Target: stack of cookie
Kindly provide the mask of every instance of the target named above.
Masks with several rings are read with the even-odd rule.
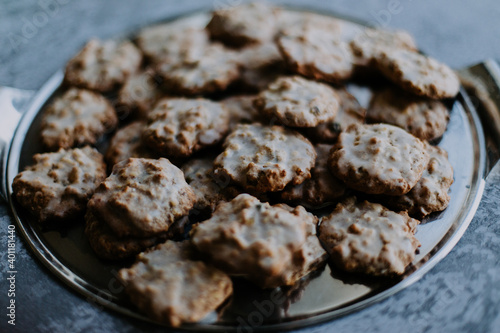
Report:
[[[20,204],[30,209],[42,223],[52,219],[67,221],[85,212],[86,234],[98,257],[115,260],[131,257],[159,243],[168,241],[139,255],[134,267],[120,271],[120,277],[136,306],[156,319],[174,325],[198,320],[224,302],[232,292],[230,276],[242,276],[263,288],[292,286],[325,263],[328,252],[336,269],[385,276],[403,274],[414,258],[419,242],[414,236],[419,219],[447,207],[454,173],[444,150],[432,144],[445,133],[450,112],[440,99],[455,97],[460,87],[455,73],[445,65],[418,52],[415,41],[407,32],[373,29],[318,14],[283,10],[259,2],[215,11],[208,20],[190,18],[143,29],[133,41],[91,41],[67,64],[65,82],[68,89],[45,110],[41,135],[47,149],[61,151],[35,155],[35,165],[20,173],[14,182],[14,192]],[[370,91],[372,101],[362,104],[350,93],[352,81]],[[100,145],[117,128],[104,155],[110,174],[107,179],[102,155],[85,145]],[[189,222],[197,222],[187,237],[183,227]],[[322,218],[317,209],[329,207],[329,215]],[[185,291],[190,297],[174,296]],[[170,240],[188,238],[181,243]],[[194,306],[196,299],[204,306]]]

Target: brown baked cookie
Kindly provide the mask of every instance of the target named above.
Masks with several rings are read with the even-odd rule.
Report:
[[[305,129],[306,135],[316,141],[326,143],[336,143],[337,139],[341,132],[351,125],[354,124],[363,124],[365,120],[366,110],[359,104],[358,100],[345,89],[338,89],[336,92],[339,99],[339,108],[336,117],[324,123],[319,124],[315,127]]]
[[[133,267],[120,270],[118,276],[133,304],[137,306],[139,310],[154,320],[174,326],[179,326],[183,323],[191,323],[196,322],[206,317],[208,313],[217,309],[233,292],[232,281],[226,274],[200,261],[193,260],[190,247],[188,242],[175,242],[169,241],[139,255]]]
[[[304,18],[295,24],[282,29],[280,34],[277,39],[277,45],[286,62],[288,67],[294,72],[313,79],[339,83],[351,77],[353,70],[353,57],[352,52],[347,42],[342,35],[341,27],[337,20],[323,16],[315,15],[309,16],[305,15]]]
[[[459,92],[460,84],[458,77],[453,70],[446,65],[430,57],[411,51],[399,49],[400,50],[391,50],[383,53],[381,57],[376,61],[377,68],[388,78],[405,90],[414,94],[436,99],[451,98],[456,96]]]
[[[105,159],[108,164],[108,167],[112,168],[117,163],[132,157],[137,158],[152,158],[154,159],[159,157],[157,153],[153,151],[144,145],[141,138],[143,129],[146,127],[146,123],[142,121],[136,121],[118,130],[111,139],[110,143],[105,155]]]
[[[281,123],[287,126],[294,127],[312,127],[332,119],[335,117],[339,108],[339,98],[334,89],[325,84],[308,80],[298,76],[291,77],[281,77],[269,85],[268,88],[260,93],[254,102],[255,107],[265,116],[269,119],[275,118]]]
[[[439,147],[430,145],[426,143],[426,149],[430,156],[430,159],[427,167],[418,183],[413,187],[411,191],[404,195],[399,197],[384,197],[383,202],[389,207],[399,210],[406,210],[410,215],[422,218],[434,212],[441,211],[445,209],[448,205],[450,198],[448,191],[453,182],[453,169],[448,159],[447,152],[443,149]]]
[[[253,102],[256,97],[255,95],[241,95],[237,96],[233,96],[225,99],[221,101],[222,105],[226,108],[229,114],[230,118],[229,130],[230,132],[235,129],[238,124],[248,124],[263,121],[262,117],[256,108],[254,107]]]
[[[216,144],[222,140],[228,131],[230,118],[228,112],[221,103],[200,98],[196,99],[176,98],[163,99],[157,103],[156,107],[149,115],[148,120],[148,124],[143,133],[144,142],[149,146],[165,156],[180,157],[185,157],[189,156],[194,152],[202,148]]]
[[[211,263],[229,274],[241,275],[263,288],[272,288],[285,285],[292,285],[298,280],[319,266],[326,258],[326,253],[321,247],[316,236],[317,218],[306,212],[303,207],[292,208],[285,205],[270,206],[247,194],[241,194],[228,203],[221,203],[217,208],[210,219],[194,226],[191,232],[191,242],[198,251],[208,257]]]
[[[90,91],[72,88],[62,96],[57,98],[44,110],[41,127],[41,134],[44,145],[51,150],[56,150],[60,148],[70,148],[90,144],[95,144],[104,134],[113,130],[117,125],[118,119],[113,108],[106,98],[96,93]]]
[[[105,92],[112,90],[124,83],[127,78],[138,70],[142,62],[142,53],[129,41],[123,41],[121,42],[112,40],[104,41],[94,39],[89,41],[81,51],[67,63],[65,77],[65,82],[72,86]]]
[[[387,50],[400,49],[404,49],[415,52],[417,51],[416,43],[412,36],[408,32],[400,30],[391,31],[382,29],[365,28],[353,38],[350,44],[351,47],[355,56],[355,62],[359,65],[369,66],[374,65],[375,60],[381,57],[381,54]]]
[[[151,237],[168,231],[170,226],[178,219],[188,214],[196,200],[196,196],[192,189],[185,181],[182,171],[172,164],[165,157],[157,160],[140,158],[131,158],[115,164],[111,175],[99,185],[88,204],[88,209],[94,214],[96,218],[107,223],[117,236]]]
[[[401,195],[409,192],[419,180],[429,161],[429,156],[422,141],[403,130],[395,126],[383,124],[365,125],[354,124],[341,133],[338,142],[331,151],[329,164],[334,175],[346,183],[348,187],[367,193],[374,194]]]
[[[313,145],[304,137],[297,132],[278,126],[263,126],[258,124],[240,125],[226,138],[223,146],[224,152],[219,155],[214,162],[214,174],[219,175],[227,175],[233,181],[248,189],[264,192],[282,190],[288,183],[298,185],[310,177],[310,170],[313,166],[316,156]]]
[[[106,167],[101,154],[91,147],[85,147],[80,149],[62,150],[52,153],[37,154],[33,156],[34,164],[28,167],[14,178],[12,187],[17,202],[35,216],[40,223],[51,222],[62,222],[73,223],[85,210],[88,201],[95,189],[106,176]]]
[[[160,88],[161,84],[161,81],[151,69],[146,70],[130,76],[119,91],[116,110],[121,119],[131,115],[141,119],[145,119],[159,98],[163,95]]]
[[[349,272],[356,272],[378,276],[400,275],[404,273],[407,266],[414,260],[416,250],[421,245],[414,235],[419,221],[410,218],[406,212],[397,213],[389,210],[381,205],[368,202],[356,202],[356,198],[352,197],[339,204],[330,215],[322,218],[319,228],[319,239],[329,254],[334,264],[339,268]]]
[[[206,28],[213,39],[219,40],[233,47],[240,47],[244,45],[267,42],[272,40],[276,32],[276,22],[279,14],[279,10],[263,2],[255,2],[236,6],[228,6],[228,8],[215,11],[211,19]]]
[[[445,132],[449,119],[449,112],[446,106],[439,101],[420,98],[393,88],[389,88],[374,94],[367,112],[367,119],[373,123],[386,123],[400,127],[417,137],[423,140],[432,140],[441,137]]]
[[[236,52],[225,48],[220,44],[213,43],[206,45],[192,45],[193,49],[186,52],[176,59],[158,64],[156,69],[163,81],[164,86],[170,91],[180,94],[189,95],[195,95],[206,94],[223,91],[233,82],[237,80],[240,72]]]
[[[281,198],[287,202],[298,204],[308,207],[317,207],[334,202],[344,195],[346,188],[345,184],[332,175],[328,167],[328,162],[330,151],[333,146],[324,144],[317,144],[315,148],[317,155],[315,166],[311,171],[311,178],[298,185],[288,185],[281,194]]]
[[[110,260],[120,260],[132,257],[147,249],[159,243],[165,241],[168,237],[166,232],[158,235],[147,238],[131,237],[133,236],[118,237],[106,223],[97,219],[89,210],[85,216],[86,223],[85,228],[85,234],[91,247],[97,256],[103,259]]]

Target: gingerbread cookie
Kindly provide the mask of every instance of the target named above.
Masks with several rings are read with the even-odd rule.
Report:
[[[352,197],[339,204],[331,214],[322,218],[319,230],[319,239],[330,254],[332,260],[337,267],[350,272],[356,272],[378,276],[400,275],[404,273],[407,266],[414,260],[416,250],[421,245],[414,235],[419,221],[412,219],[404,212],[398,214],[378,204],[371,203],[367,201],[361,202],[356,202],[356,198]]]
[[[95,189],[106,176],[106,167],[101,154],[94,149],[89,147],[66,150],[61,149],[57,152],[33,155],[34,164],[18,174],[14,179],[12,187],[16,200],[37,218],[40,223],[66,221],[71,224],[84,212],[88,201]]]
[[[94,144],[105,134],[113,130],[118,123],[118,119],[114,110],[110,103],[102,96],[96,93],[90,91],[72,88],[62,96],[55,99],[44,111],[41,127],[41,132],[42,140],[46,147],[52,150],[56,150],[60,148],[70,148],[90,144]]]
[[[279,126],[263,126],[258,124],[240,125],[226,138],[223,146],[224,152],[217,157],[214,163],[215,174],[227,175],[233,181],[248,189],[265,192],[270,191],[280,191],[289,183],[297,185],[310,177],[310,170],[313,166],[316,156],[313,145],[304,137],[295,131],[285,129]]]
[[[225,99],[221,101],[222,105],[227,109],[230,118],[229,131],[234,130],[238,124],[248,124],[256,122],[261,122],[263,120],[258,110],[254,107],[253,102],[257,96],[253,95],[240,95],[238,96],[233,96]]]
[[[353,124],[339,136],[339,141],[332,151],[330,157],[329,164],[334,175],[346,183],[349,187],[366,193],[375,194],[401,195],[409,192],[419,180],[429,161],[429,156],[422,141],[396,126],[382,124],[366,125]]]

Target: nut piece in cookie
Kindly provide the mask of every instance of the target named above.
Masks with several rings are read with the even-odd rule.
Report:
[[[400,49],[384,52],[377,62],[376,66],[385,76],[405,90],[414,94],[436,99],[451,98],[456,96],[459,91],[460,85],[459,79],[453,70],[446,65],[430,57],[414,52]]]
[[[406,268],[413,260],[415,253],[420,244],[414,236],[419,221],[409,217],[406,212],[397,213],[389,210],[381,205],[368,202],[356,202],[356,198],[352,197],[339,204],[329,216],[323,217],[319,229],[319,239],[330,255],[333,262],[337,267],[349,272],[355,272],[379,276],[399,275],[404,273]]]
[[[403,130],[395,126],[383,124],[365,125],[354,124],[341,134],[337,143],[332,150],[329,161],[330,167],[334,175],[346,183],[348,187],[367,193],[374,194],[401,195],[409,192],[419,180],[429,161],[429,156],[422,141]]]
[[[430,156],[430,160],[427,167],[418,183],[413,187],[411,191],[404,195],[399,197],[385,197],[383,201],[389,207],[399,210],[406,210],[410,215],[422,218],[434,212],[444,210],[448,205],[450,198],[448,191],[453,182],[453,169],[447,157],[447,152],[443,149],[439,147],[426,144],[426,148]]]
[[[191,187],[185,182],[183,172],[164,158],[156,159],[132,158],[120,162],[113,167],[112,174],[102,182],[96,190],[88,205],[88,209],[94,214],[96,218],[107,223],[118,237],[126,236],[145,237],[154,236],[168,231],[170,226],[178,219],[188,214],[197,199]]]
[[[238,124],[248,124],[256,122],[259,122],[263,120],[258,110],[254,107],[253,102],[257,96],[254,95],[241,95],[237,96],[233,96],[225,99],[221,101],[222,105],[226,108],[230,116],[230,120],[229,131],[234,130]]]
[[[154,110],[149,114],[147,127],[143,132],[143,138],[146,144],[163,155],[175,157],[185,157],[189,156],[194,152],[204,147],[214,145],[221,141],[226,134],[229,128],[229,113],[221,103],[215,102],[200,98],[196,99],[174,98],[160,100]]]
[[[118,123],[118,119],[114,110],[110,103],[102,95],[89,91],[75,88],[71,88],[62,96],[57,98],[44,110],[41,127],[41,134],[44,145],[51,150],[56,150],[60,148],[70,148],[90,144],[95,144],[104,134],[113,130]]]
[[[34,164],[16,176],[13,182],[13,191],[17,200],[22,206],[35,215],[40,223],[65,221],[69,223],[81,216],[85,209],[88,201],[95,189],[106,176],[106,167],[101,154],[94,149],[89,147],[66,150],[61,149],[57,152],[33,155]]]
[[[304,129],[307,136],[316,141],[326,143],[336,143],[337,139],[341,132],[351,125],[354,124],[363,124],[365,120],[366,111],[360,104],[357,99],[346,90],[344,89],[338,89],[336,92],[340,102],[338,113],[332,120],[320,124],[315,127]]]
[[[315,166],[311,171],[311,178],[298,185],[287,186],[281,194],[281,198],[287,202],[299,204],[308,207],[318,207],[328,203],[334,202],[338,199],[343,196],[346,191],[346,187],[344,183],[332,175],[328,167],[328,160],[330,151],[333,146],[324,144],[317,144],[315,148],[317,155]]]
[[[298,280],[321,265],[326,260],[326,253],[321,247],[316,236],[317,218],[300,206],[294,208],[284,205],[271,206],[267,203],[262,203],[257,199],[247,194],[241,194],[228,203],[221,203],[217,208],[210,219],[195,226],[191,232],[191,242],[199,252],[205,254],[214,265],[229,274],[242,275],[263,288],[272,288],[284,285],[292,285]]]
[[[281,53],[283,56],[288,67],[293,71],[304,76],[314,79],[338,83],[351,77],[353,70],[353,57],[352,52],[347,42],[342,35],[342,30],[341,26],[336,19],[326,17],[318,15],[311,14],[305,16],[295,24],[283,29],[277,39],[277,44]]]
[[[377,123],[386,123],[400,127],[417,137],[423,140],[432,140],[441,137],[445,132],[449,119],[449,112],[446,106],[439,101],[420,98],[396,89],[386,89],[373,95],[367,114],[367,118],[370,122]]]
[[[110,143],[105,155],[105,159],[108,164],[109,169],[119,162],[132,157],[151,158],[156,159],[159,155],[144,145],[142,141],[142,131],[146,128],[146,123],[141,121],[136,121],[118,130],[111,139]]]
[[[81,51],[67,63],[64,81],[70,85],[104,92],[112,90],[124,83],[128,76],[136,72],[139,68],[142,62],[142,53],[129,41],[125,41],[121,42],[112,40],[106,41],[94,40],[89,41]]]
[[[276,118],[281,123],[287,126],[294,127],[312,127],[332,119],[335,117],[339,108],[339,98],[334,89],[325,84],[308,80],[298,76],[291,77],[280,77],[268,86],[268,88],[260,93],[254,102],[255,107],[259,109],[263,115],[270,119]]]
[[[135,263],[132,267],[120,270],[118,276],[131,300],[140,310],[154,320],[174,326],[179,326],[183,323],[192,323],[201,320],[209,313],[217,309],[233,292],[232,281],[226,274],[200,261],[192,260],[191,251],[188,241],[180,242],[167,241],[167,242],[139,255]]]
[[[213,39],[219,40],[233,47],[240,47],[244,45],[267,42],[272,40],[276,32],[276,22],[279,15],[279,10],[263,2],[254,2],[251,3],[225,9],[218,10],[214,12],[211,20],[208,24],[206,28]]]
[[[121,119],[131,115],[136,116],[136,118],[142,119],[146,118],[156,102],[162,95],[161,88],[160,90],[161,81],[151,69],[147,70],[130,76],[119,91],[116,110]]]
[[[357,65],[372,66],[377,59],[381,57],[381,54],[387,50],[398,49],[405,49],[411,51],[417,51],[416,43],[412,36],[408,32],[400,30],[393,31],[378,29],[365,28],[360,32],[351,40],[350,45],[355,56],[355,61]]]
[[[310,177],[310,171],[314,164],[316,157],[314,147],[305,137],[294,131],[278,126],[263,126],[258,124],[240,125],[226,138],[223,147],[224,151],[214,160],[214,171],[216,175],[227,175],[236,183],[248,189],[263,192],[283,190],[288,183],[298,185]]]

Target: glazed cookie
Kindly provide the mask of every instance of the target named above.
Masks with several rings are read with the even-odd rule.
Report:
[[[417,50],[416,42],[410,34],[401,30],[391,31],[380,29],[366,28],[356,35],[350,43],[352,49],[355,56],[356,64],[361,65],[373,65],[375,60],[381,57],[381,53],[387,50],[400,49],[404,49],[416,52]]]
[[[90,91],[72,88],[62,96],[57,98],[50,104],[43,114],[41,129],[42,140],[46,147],[52,150],[56,150],[60,148],[68,148],[90,144],[95,144],[104,134],[113,130],[118,123],[118,119],[114,110],[110,103],[102,96]]]
[[[111,139],[110,143],[105,155],[105,159],[110,168],[119,162],[132,157],[153,158],[153,159],[159,157],[156,153],[152,151],[144,145],[141,139],[142,131],[146,126],[145,122],[140,121],[136,121],[118,130]]]
[[[161,85],[161,79],[157,78],[154,72],[150,69],[130,76],[125,83],[119,92],[116,110],[121,119],[133,114],[137,118],[143,119],[146,118],[156,102],[162,95],[160,87]]]
[[[186,181],[192,188],[197,197],[197,200],[194,208],[200,211],[208,210],[213,211],[219,202],[227,199],[223,192],[223,185],[213,174],[213,161],[210,159],[194,159],[186,163],[182,168]]]
[[[330,157],[329,164],[334,175],[346,183],[348,187],[367,193],[374,194],[400,195],[408,193],[419,180],[429,161],[429,156],[422,141],[396,126],[382,124],[366,125],[360,125],[354,124],[341,134],[337,144],[332,150]]]
[[[229,45],[236,47],[240,47],[244,45],[267,42],[272,40],[276,32],[276,22],[279,14],[279,10],[264,3],[260,2],[254,2],[234,7],[229,6],[229,8],[215,11],[211,20],[206,27],[210,35],[214,39],[219,40]]]
[[[305,129],[306,135],[316,141],[326,143],[336,143],[337,139],[341,132],[351,125],[354,124],[363,124],[365,120],[366,111],[359,103],[357,99],[344,89],[338,89],[336,92],[339,99],[339,109],[337,115],[331,120],[320,124],[315,127]]]
[[[336,20],[324,18],[317,20],[305,19],[294,25],[287,28],[283,28],[277,39],[277,45],[286,62],[288,67],[294,72],[313,79],[339,83],[351,77],[353,70],[353,57],[352,52],[348,44],[342,36],[341,29]]]
[[[89,147],[66,150],[61,149],[57,152],[33,155],[34,164],[16,176],[12,185],[14,194],[18,202],[35,216],[40,223],[66,221],[72,224],[84,211],[88,201],[95,189],[106,176],[106,168],[101,154],[94,149]]]
[[[172,98],[159,101],[155,108],[150,114],[148,118],[148,125],[143,132],[143,137],[146,143],[154,149],[166,156],[179,157],[185,157],[189,156],[194,152],[204,147],[216,144],[222,140],[228,130],[230,118],[228,112],[221,103],[199,98],[197,99]]]
[[[430,161],[420,180],[410,192],[400,197],[388,197],[383,200],[391,208],[399,210],[406,210],[410,215],[422,218],[434,212],[441,211],[445,209],[448,205],[450,198],[448,191],[453,182],[453,169],[447,157],[447,152],[442,148],[426,144],[426,148],[430,156]]]
[[[355,198],[351,197],[344,202],[339,204],[329,216],[323,217],[319,229],[319,239],[330,254],[332,260],[336,266],[346,271],[363,273],[378,276],[400,275],[404,273],[407,266],[414,260],[416,250],[421,245],[414,235],[419,221],[409,217],[406,212],[398,213],[393,212],[378,204],[371,203],[367,201],[357,203]]]
[[[139,310],[154,320],[174,326],[179,326],[183,323],[192,323],[201,320],[209,313],[217,309],[233,292],[232,281],[226,274],[200,261],[193,260],[188,242],[177,242],[167,241],[167,242],[139,255],[133,267],[119,270],[118,276],[133,304],[137,306]]]
[[[93,40],[89,41],[81,51],[72,59],[68,63],[66,67],[65,80],[69,85],[105,92],[112,90],[124,83],[128,76],[136,72],[139,68],[142,62],[142,53],[129,41],[120,42],[111,40],[107,41]]]
[[[310,170],[313,166],[316,156],[313,145],[305,138],[297,132],[278,126],[263,126],[258,124],[240,125],[226,138],[223,146],[224,152],[217,157],[214,163],[214,170],[215,174],[227,175],[236,183],[248,189],[264,192],[281,190],[289,183],[296,185],[301,183],[310,177]]]
[[[158,73],[164,80],[164,85],[168,90],[179,94],[192,95],[208,94],[225,90],[230,84],[238,79],[240,73],[237,59],[236,52],[226,49],[221,45],[216,43],[203,46],[194,45],[194,50],[187,52],[177,59],[159,64],[156,69]]]
[[[292,208],[285,205],[271,206],[267,203],[262,203],[257,199],[247,194],[241,194],[228,203],[221,203],[209,220],[194,226],[191,232],[191,242],[199,252],[205,254],[214,265],[229,274],[242,275],[263,288],[272,288],[284,285],[292,285],[298,280],[319,266],[326,258],[326,253],[321,247],[316,236],[317,218],[306,212],[303,207]]]
[[[308,207],[316,207],[333,202],[343,196],[346,191],[346,187],[344,183],[332,175],[328,167],[328,161],[331,145],[321,144],[317,144],[315,148],[317,155],[315,166],[311,171],[311,178],[298,185],[287,186],[281,194],[281,198],[287,202],[299,204]]]
[[[238,124],[248,124],[256,122],[259,122],[263,120],[258,111],[253,105],[253,102],[256,97],[255,95],[241,95],[237,96],[233,96],[225,99],[221,101],[222,105],[226,108],[229,114],[230,118],[230,126],[229,124],[230,131],[234,130]]]
[[[255,107],[261,111],[261,113],[269,119],[277,118],[279,122],[287,126],[294,127],[312,127],[332,119],[335,117],[339,108],[339,98],[334,89],[325,84],[307,80],[298,76],[291,77],[281,77],[269,85],[267,89],[259,94],[254,103]]]
[[[454,71],[446,65],[441,63],[434,59],[412,51],[404,50],[392,50],[384,53],[377,61],[377,68],[388,78],[405,90],[414,94],[436,99],[449,98],[455,97],[459,91],[460,83],[458,78]]]
[[[439,101],[420,98],[398,90],[392,89],[386,89],[373,95],[367,114],[368,121],[375,123],[386,123],[400,127],[417,137],[423,140],[432,140],[441,137],[445,132],[449,119],[449,112],[446,106]]]
[[[168,231],[170,226],[178,219],[188,214],[196,200],[196,196],[192,189],[185,181],[182,171],[172,164],[167,159],[161,158],[157,160],[139,158],[132,158],[120,162],[113,167],[112,173],[96,190],[88,205],[88,209],[94,214],[96,218],[107,223],[118,237],[132,236],[139,237],[148,237],[157,235]]]

